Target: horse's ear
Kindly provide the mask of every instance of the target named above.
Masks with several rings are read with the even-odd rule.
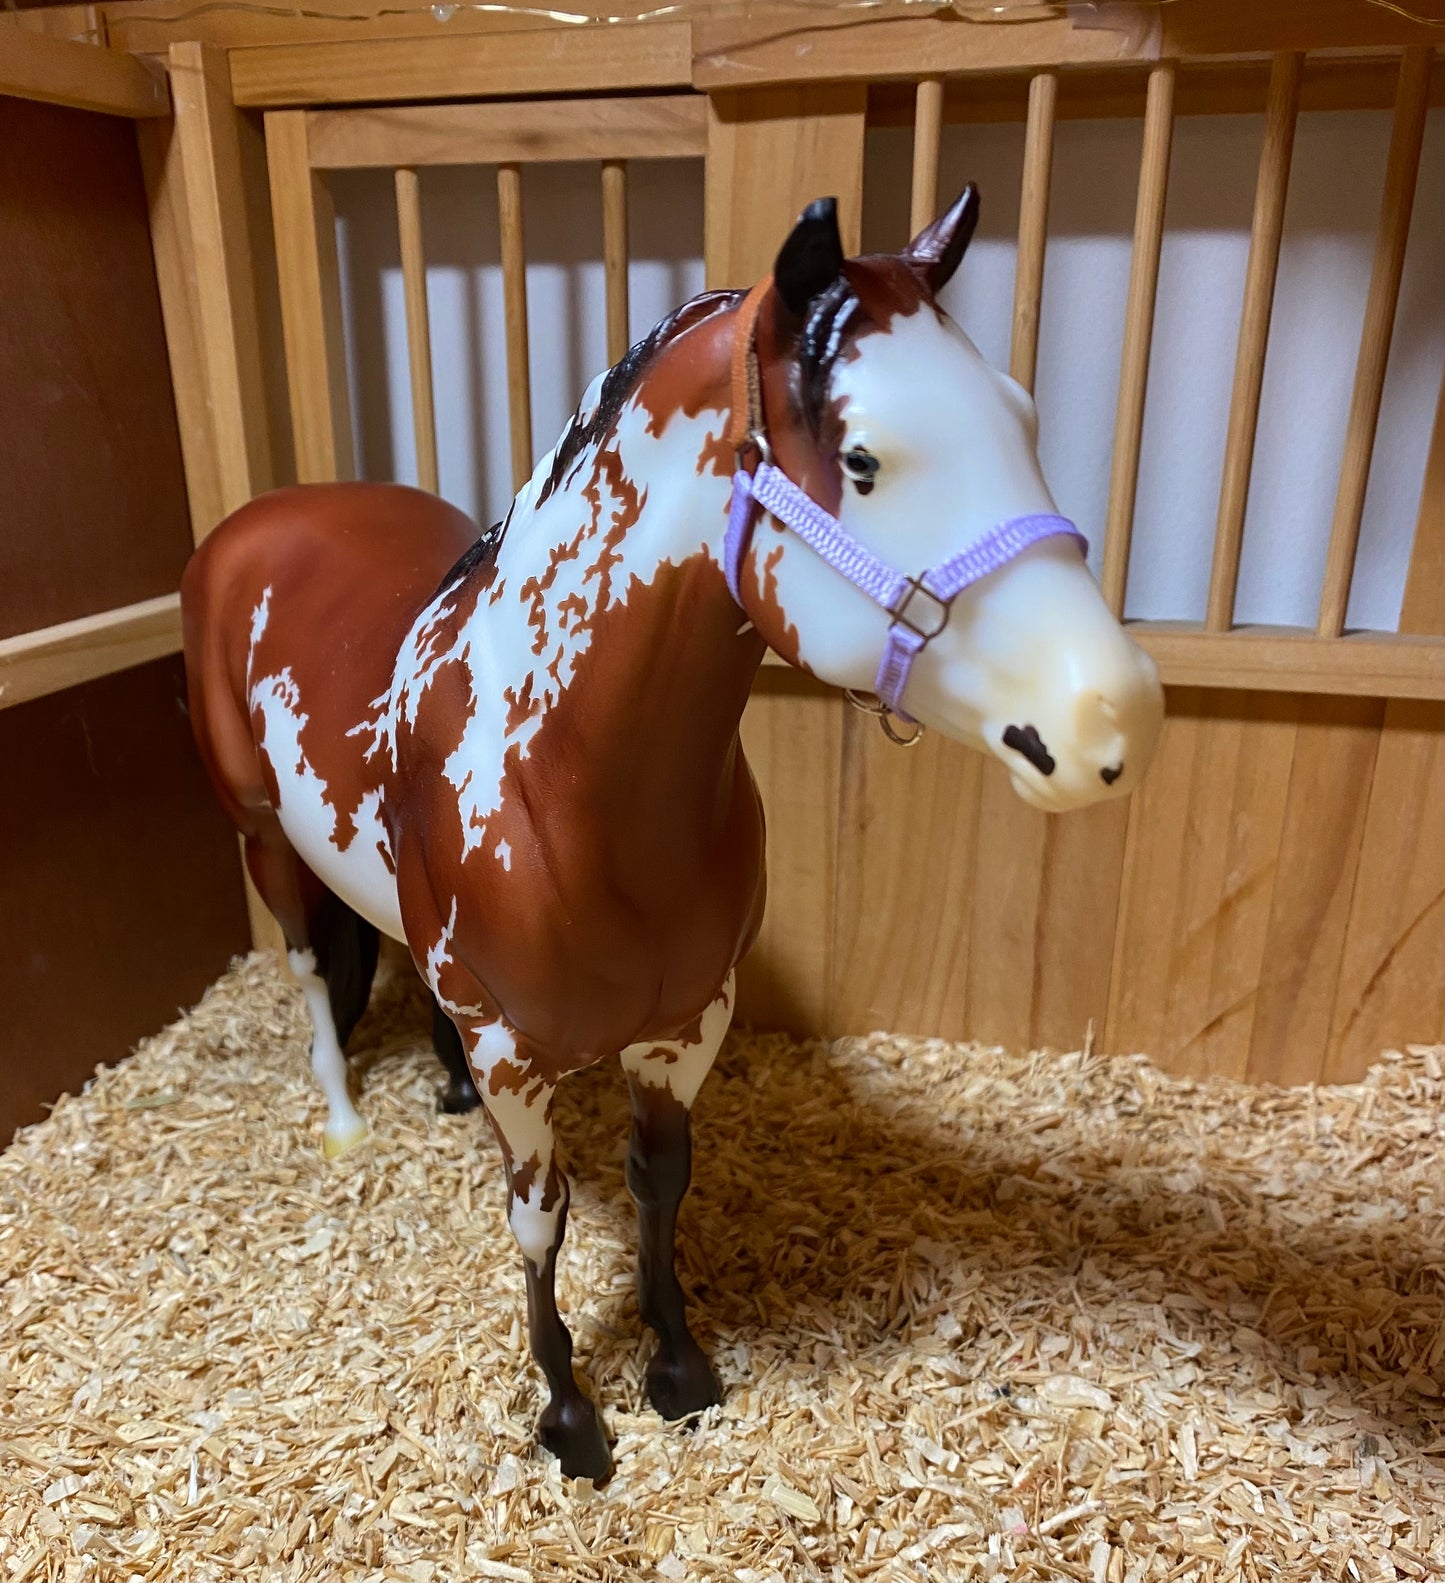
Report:
[[[975,231],[979,215],[979,194],[971,182],[949,209],[915,237],[904,251],[903,257],[921,271],[931,290],[936,294],[953,276]]]
[[[840,277],[845,262],[838,225],[836,198],[828,197],[815,200],[805,209],[778,253],[773,272],[774,284],[788,310],[796,317],[804,316],[810,303]]]

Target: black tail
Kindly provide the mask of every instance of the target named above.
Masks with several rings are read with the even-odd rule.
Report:
[[[312,935],[319,971],[325,980],[338,1041],[344,1047],[368,1004],[379,953],[379,931],[333,894],[329,893],[322,917],[313,926]]]

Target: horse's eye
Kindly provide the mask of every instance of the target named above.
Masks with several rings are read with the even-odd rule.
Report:
[[[843,471],[853,482],[859,493],[865,495],[871,492],[880,466],[879,460],[863,446],[855,445],[842,456]]]

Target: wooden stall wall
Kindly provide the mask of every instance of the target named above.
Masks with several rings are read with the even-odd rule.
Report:
[[[134,126],[92,113],[0,97],[0,496],[0,641],[120,607],[137,608],[172,595],[193,542]],[[248,939],[239,873],[229,829],[215,805],[191,742],[180,659],[171,657],[0,709],[0,1144],[64,1090],[78,1087],[99,1062],[113,1062],[195,999]]]
[[[1054,819],[1021,805],[999,767],[932,738],[903,754],[821,686],[775,666],[765,669],[743,728],[770,815],[770,905],[762,936],[742,975],[741,1014],[754,1021],[823,1035],[883,1028],[1018,1044],[1144,1051],[1173,1071],[1284,1081],[1355,1076],[1385,1046],[1445,1032],[1445,961],[1442,957],[1442,609],[1439,429],[1423,498],[1398,641],[1342,632],[1427,104],[1440,102],[1439,24],[1357,0],[1186,0],[1114,14],[1130,26],[1090,27],[1056,8],[996,29],[885,4],[861,16],[761,7],[627,28],[566,28],[460,8],[441,37],[429,12],[331,16],[324,0],[300,15],[115,0],[64,15],[130,49],[171,53],[184,195],[172,258],[203,263],[196,280],[165,293],[209,369],[197,394],[177,372],[177,398],[225,411],[210,440],[240,495],[256,487],[263,400],[246,354],[246,257],[235,227],[249,214],[251,250],[270,253],[260,216],[239,197],[256,143],[229,103],[264,115],[297,467],[304,478],[340,477],[353,468],[327,170],[358,163],[395,168],[419,455],[432,458],[424,260],[414,170],[429,161],[497,164],[505,274],[514,467],[530,460],[520,166],[532,158],[596,158],[603,181],[611,345],[626,268],[625,185],[633,117],[654,116],[651,151],[706,152],[706,260],[710,284],[745,285],[762,273],[798,208],[820,192],[838,193],[846,240],[859,238],[865,127],[885,99],[914,123],[913,217],[932,213],[943,118],[1016,116],[1027,124],[1011,372],[1027,386],[1036,364],[1054,120],[1068,94],[1089,96],[1089,112],[1140,116],[1144,132],[1103,568],[1104,591],[1120,609],[1128,572],[1173,124],[1183,107],[1258,115],[1260,170],[1207,618],[1191,628],[1138,625],[1168,680],[1169,717],[1157,764],[1133,799]],[[1239,631],[1232,613],[1294,120],[1301,103],[1333,108],[1394,103],[1396,119],[1317,630]]]

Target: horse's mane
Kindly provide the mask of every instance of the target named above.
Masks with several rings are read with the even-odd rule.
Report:
[[[579,407],[554,451],[552,467],[536,501],[540,505],[558,488],[580,453],[609,433],[625,403],[662,347],[671,339],[720,312],[735,306],[743,294],[735,291],[713,291],[694,297],[663,319],[646,337],[634,345],[605,375],[595,407],[584,417]]]

